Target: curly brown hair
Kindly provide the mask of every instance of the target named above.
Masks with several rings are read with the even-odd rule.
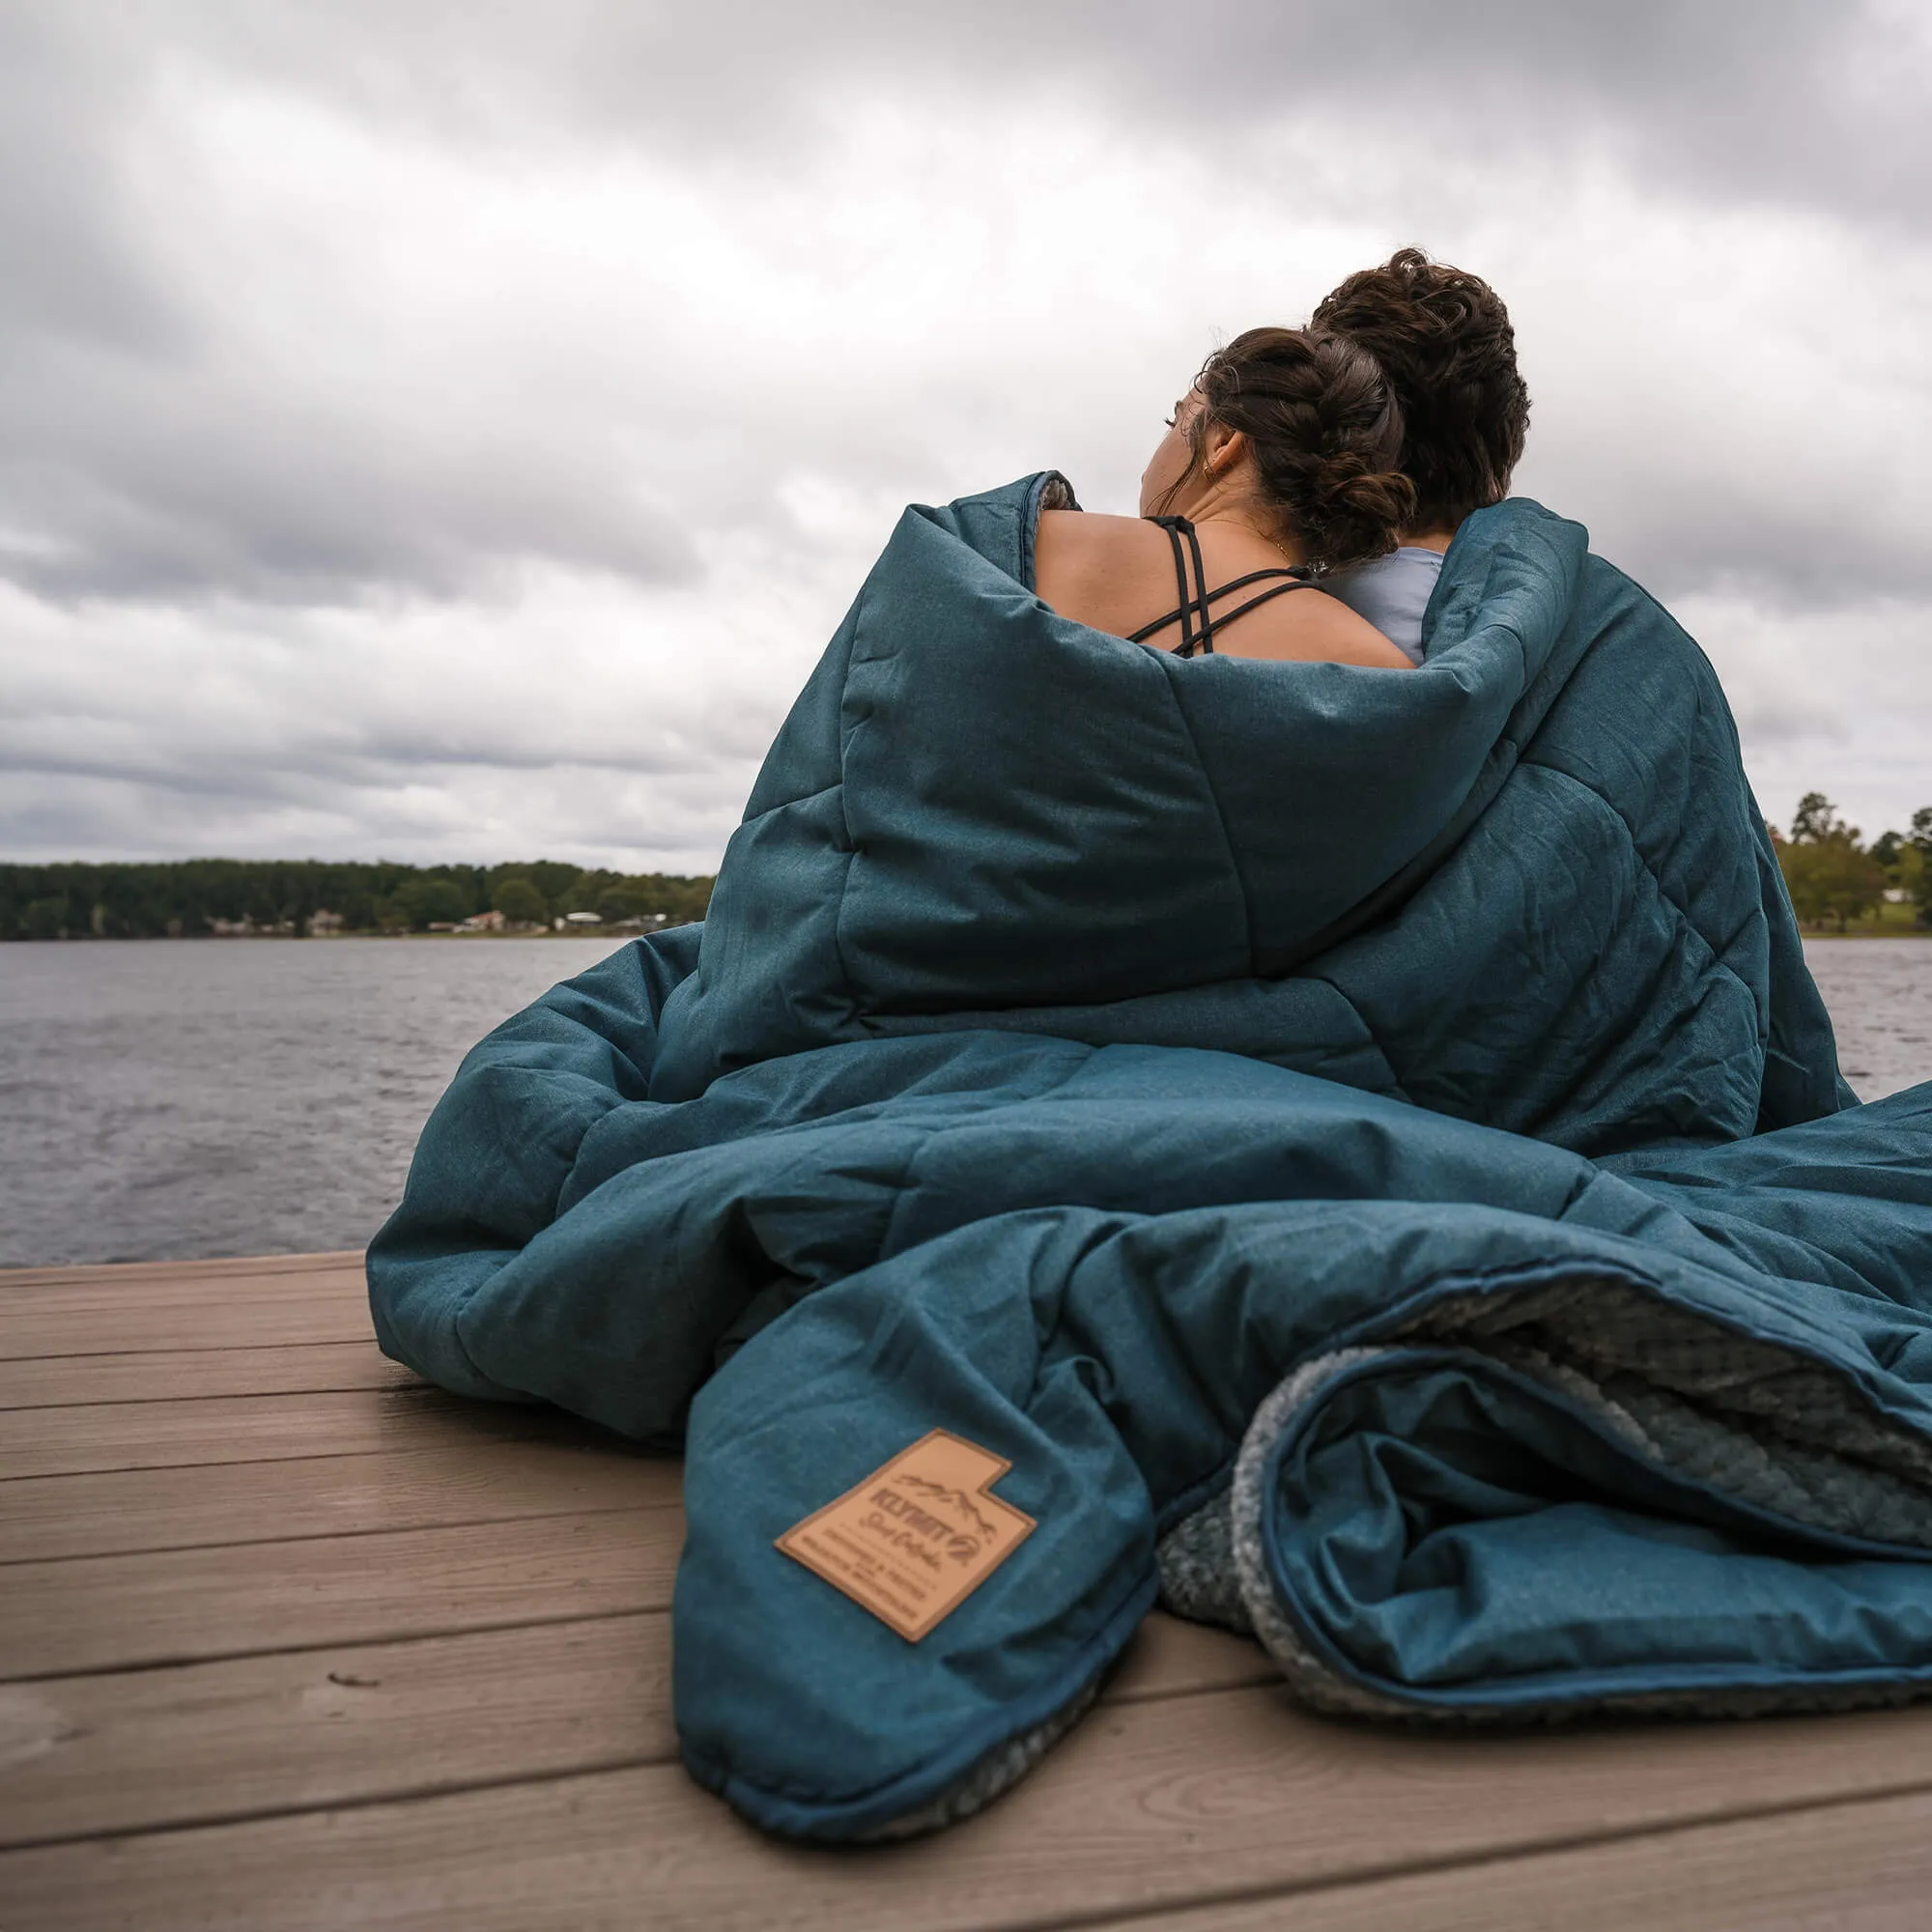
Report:
[[[1355,340],[1321,331],[1261,327],[1244,332],[1207,359],[1194,384],[1206,403],[1189,424],[1189,439],[1198,461],[1209,423],[1218,423],[1248,437],[1264,501],[1304,546],[1309,562],[1319,570],[1338,568],[1388,553],[1413,516],[1415,491],[1399,467],[1404,432],[1400,407],[1374,355]]]
[[[1315,310],[1312,326],[1343,333],[1367,347],[1380,362],[1400,402],[1406,427],[1402,465],[1417,490],[1413,529],[1452,528],[1473,510],[1502,500],[1526,440],[1531,399],[1517,367],[1514,333],[1504,302],[1480,276],[1435,262],[1412,246],[1396,252],[1385,265],[1350,275]]]

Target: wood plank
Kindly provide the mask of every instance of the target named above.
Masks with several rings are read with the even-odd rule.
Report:
[[[1617,1839],[1570,1851],[1491,1861],[1369,1883],[1103,1921],[1097,1932],[1496,1932],[1499,1927],[1562,1927],[1568,1932],[1921,1932],[1932,1913],[1932,1798],[1918,1793]]]
[[[363,1249],[249,1257],[0,1268],[0,1308],[4,1308],[9,1290],[48,1286],[64,1288],[99,1283],[144,1284],[188,1281],[214,1281],[360,1268],[364,1263]]]
[[[544,1622],[667,1607],[683,1527],[676,1511],[612,1510],[472,1525],[9,1565],[0,1576],[0,1676],[17,1679]]]
[[[1103,1703],[1131,1702],[1191,1694],[1211,1690],[1279,1685],[1279,1670],[1258,1643],[1208,1626],[1186,1622],[1155,1610],[1146,1617],[1103,1694]]]
[[[53,1270],[47,1280],[0,1286],[0,1359],[235,1347],[257,1347],[367,1340],[372,1330],[360,1261],[350,1266],[292,1267],[267,1273],[211,1274],[213,1264],[196,1264],[184,1273],[155,1274],[129,1267],[65,1281]]]
[[[1919,1714],[1519,1737],[1401,1738],[1296,1717],[1272,1693],[1239,1690],[1100,1710],[1015,1796],[935,1839],[853,1853],[793,1847],[758,1837],[670,1765],[653,1765],[377,1804],[0,1855],[0,1889],[27,1925],[232,1928],[462,1924],[468,1932],[636,1926],[645,1900],[653,1931],[838,1926],[845,1932],[1028,1927],[1393,1876],[1453,1861],[1559,1848],[1855,1794],[1888,1798],[1932,1778],[1932,1731]],[[1918,1876],[1932,1829],[1932,1798],[1831,1811],[1808,1855],[1822,1865],[1846,1859],[1845,1833],[1872,1820],[1861,1853]],[[1800,1826],[1795,1814],[1766,1827],[1768,1843]]]
[[[137,1402],[0,1411],[0,1481],[107,1470],[171,1467],[371,1453],[433,1443],[474,1443],[489,1440],[595,1441],[619,1451],[621,1439],[554,1409],[535,1406],[469,1401],[412,1380],[403,1386],[284,1396],[192,1398],[164,1403]]]
[[[157,1401],[201,1397],[307,1393],[409,1385],[416,1379],[412,1372],[383,1355],[371,1336],[362,1340],[290,1346],[89,1354],[0,1360],[0,1409],[52,1407],[86,1403]]]
[[[673,1459],[612,1450],[603,1441],[515,1442],[469,1438],[428,1442],[378,1454],[36,1478],[0,1483],[0,1563],[343,1535],[623,1508],[679,1506],[683,1466]]]
[[[668,1615],[656,1611],[574,1623],[270,1656],[0,1688],[0,1844],[122,1832],[484,1784],[512,1777],[669,1760],[677,1748],[670,1717]]]
[[[0,1692],[0,1845],[220,1820],[673,1759],[677,1750],[669,1699],[670,1618],[652,1612],[585,1622],[272,1655],[99,1676],[47,1679]],[[1147,1621],[1108,1693],[1113,1701],[1145,1701],[1246,1681],[1273,1668],[1256,1645],[1156,1614]]]

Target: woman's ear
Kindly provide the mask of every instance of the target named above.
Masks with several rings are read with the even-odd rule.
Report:
[[[1217,423],[1210,423],[1204,440],[1202,458],[1206,470],[1212,476],[1222,476],[1240,464],[1248,452],[1248,440],[1245,433]]]

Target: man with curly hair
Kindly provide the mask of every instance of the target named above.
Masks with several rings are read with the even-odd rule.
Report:
[[[1380,363],[1406,417],[1402,468],[1416,488],[1415,521],[1392,554],[1323,581],[1322,587],[1355,609],[1417,664],[1422,660],[1422,620],[1449,543],[1468,513],[1503,499],[1526,440],[1530,397],[1517,366],[1513,328],[1504,302],[1482,278],[1405,247],[1382,266],[1352,273],[1323,299],[1312,316],[1313,327],[1349,336],[1369,349]]]

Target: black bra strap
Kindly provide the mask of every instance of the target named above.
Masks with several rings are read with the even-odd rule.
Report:
[[[1171,544],[1177,581],[1178,610],[1152,628],[1157,630],[1179,619],[1182,634],[1176,652],[1184,657],[1191,656],[1198,645],[1211,651],[1211,621],[1205,594],[1205,568],[1194,526],[1183,517],[1163,517],[1152,520],[1166,530]],[[1195,590],[1190,590],[1187,561],[1191,551]],[[1198,635],[1196,629],[1197,611],[1201,622]],[[1185,538],[1187,548],[1184,552],[1181,538]]]
[[[1195,528],[1191,522],[1181,520],[1181,529],[1190,550],[1197,591],[1196,607],[1197,618],[1195,641],[1203,652],[1211,653],[1214,625],[1202,554]],[[1191,655],[1191,649],[1183,648],[1182,655]]]
[[[1300,589],[1318,587],[1308,579],[1297,579],[1279,583],[1243,603],[1231,611],[1220,613],[1213,619],[1216,629],[1224,629],[1251,611],[1273,598]],[[1226,589],[1235,586],[1229,585],[1217,590],[1214,595],[1218,596]],[[1205,647],[1211,655],[1212,645],[1209,641]],[[1251,582],[1253,579],[1241,579],[1237,582]]]
[[[1178,621],[1181,628],[1181,639],[1172,651],[1175,656],[1191,657],[1197,649],[1212,654],[1214,631],[1231,623],[1271,598],[1298,588],[1313,587],[1307,571],[1301,567],[1269,568],[1248,573],[1208,591],[1198,537],[1190,521],[1179,516],[1151,519],[1168,532],[1174,554],[1179,608],[1133,633],[1127,640],[1140,643]],[[1247,584],[1279,578],[1291,580],[1243,603],[1234,611],[1216,616],[1211,608],[1212,601]],[[1195,591],[1189,590],[1187,558],[1191,552]],[[1187,551],[1183,553],[1182,538],[1186,539]]]

